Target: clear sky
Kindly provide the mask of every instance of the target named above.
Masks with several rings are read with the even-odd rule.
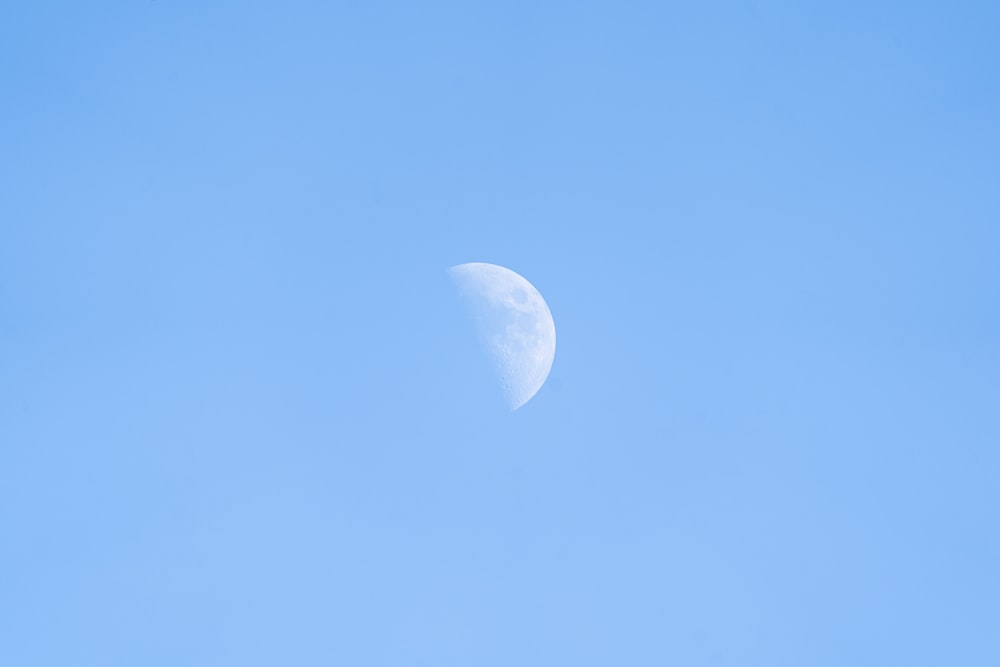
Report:
[[[524,3],[43,2],[6,3],[0,25],[0,664],[20,667],[136,665],[635,666],[996,666],[1000,661],[1000,12],[997,2]],[[545,295],[559,333],[549,381],[526,406],[510,414],[445,271],[460,262],[495,262],[521,273]]]

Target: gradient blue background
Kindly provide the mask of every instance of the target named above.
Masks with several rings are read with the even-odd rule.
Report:
[[[713,3],[200,3],[196,2],[7,3],[0,16],[0,665],[153,665],[992,666],[1000,664],[1000,42],[1000,10],[995,2]],[[549,381],[525,408],[508,414],[445,271],[465,261],[498,262],[523,274],[547,297],[559,334]]]

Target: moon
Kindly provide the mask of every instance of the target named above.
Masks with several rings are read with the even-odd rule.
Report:
[[[545,382],[554,360],[556,340],[554,320],[545,301],[537,289],[518,273],[499,265],[475,262],[456,265],[449,269],[449,273],[459,290],[475,321],[481,341],[491,360],[510,411],[517,410],[532,398]]]

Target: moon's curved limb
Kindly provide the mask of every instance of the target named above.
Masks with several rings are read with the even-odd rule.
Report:
[[[525,279],[514,271],[498,265],[477,262],[457,265],[450,268],[449,273],[462,294],[474,317],[481,340],[490,357],[501,384],[506,401],[512,412],[530,400],[545,382],[554,360],[556,338],[554,323],[549,308],[539,292]]]

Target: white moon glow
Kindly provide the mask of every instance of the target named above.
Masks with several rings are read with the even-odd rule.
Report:
[[[554,322],[548,307],[538,290],[519,274],[501,266],[487,263],[466,263],[451,267],[449,272],[474,316],[481,340],[490,357],[501,384],[505,398],[511,410],[516,410],[530,400],[545,382],[554,360],[556,339]]]

